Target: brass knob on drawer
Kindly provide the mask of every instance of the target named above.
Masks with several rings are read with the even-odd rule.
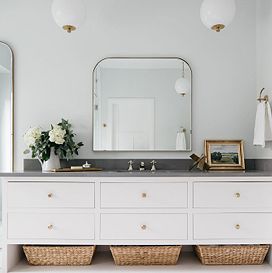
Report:
[[[147,193],[142,193],[142,198],[147,198]]]
[[[141,225],[141,229],[144,230],[148,229],[147,228],[147,226],[145,225]]]
[[[53,225],[51,223],[49,226],[48,224],[48,229],[51,230],[53,229]]]
[[[240,225],[238,224],[236,224],[235,227],[238,231],[240,229]]]
[[[236,194],[235,192],[235,197],[238,198],[242,197],[241,196],[241,195],[238,191]]]
[[[53,193],[48,193],[48,198],[52,198],[53,197]]]

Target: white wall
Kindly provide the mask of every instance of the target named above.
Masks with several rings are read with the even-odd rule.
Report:
[[[187,158],[190,153],[92,153],[91,145],[91,70],[100,59],[109,56],[178,56],[188,60],[193,71],[193,150],[198,153],[203,152],[203,140],[207,138],[246,139],[246,158],[254,158],[256,150],[252,146],[253,130],[256,102],[256,45],[255,0],[237,0],[238,10],[233,24],[220,34],[209,31],[202,25],[199,15],[201,0],[87,0],[87,20],[80,30],[72,34],[65,33],[55,25],[51,15],[51,0],[0,0],[0,39],[10,44],[14,50],[15,58],[15,135],[16,169],[21,169],[24,149],[23,135],[29,126],[39,125],[45,127],[51,122],[57,122],[61,117],[68,118],[74,125],[79,139],[85,143],[85,147],[81,150],[80,157],[113,158],[134,157]]]
[[[272,100],[272,26],[272,0],[259,0],[256,5],[257,15],[257,69],[257,91],[260,91],[263,87],[266,88],[263,95],[268,94],[270,98],[270,104]],[[271,158],[272,154],[272,144],[268,143],[267,148],[257,148],[257,157],[267,158]]]

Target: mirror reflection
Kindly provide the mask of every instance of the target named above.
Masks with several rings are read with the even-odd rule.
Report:
[[[0,130],[1,134],[0,143],[0,172],[7,172],[12,171],[13,167],[13,119],[13,61],[12,52],[10,48],[4,43],[0,42]]]
[[[188,64],[183,60],[179,58],[107,58],[98,63],[93,72],[93,147],[94,151],[187,151],[191,150],[191,100],[192,92],[191,83],[192,73]]]

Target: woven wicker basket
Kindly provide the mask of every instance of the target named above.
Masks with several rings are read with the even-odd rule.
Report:
[[[269,249],[269,245],[226,245],[224,246],[196,246],[195,249],[196,253],[200,260],[202,264],[207,265],[259,265],[263,263]]]
[[[77,266],[90,265],[92,260],[93,255],[95,250],[95,246],[22,246],[27,259],[28,263],[32,265],[43,266]]]
[[[181,250],[182,246],[111,246],[110,248],[116,265],[174,265],[177,263]]]

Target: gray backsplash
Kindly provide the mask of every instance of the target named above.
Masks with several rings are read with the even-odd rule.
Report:
[[[87,161],[92,164],[92,167],[97,167],[102,168],[109,171],[120,170],[126,170],[128,166],[128,162],[131,158],[129,159],[74,159],[69,161],[61,160],[61,166],[64,167],[77,166],[82,165]],[[158,170],[188,170],[191,165],[192,167],[193,161],[190,159],[155,159],[157,162],[156,166]],[[272,171],[272,159],[246,159],[246,169],[249,170],[268,171]],[[37,171],[41,170],[41,166],[38,160],[34,159],[24,159],[24,171]],[[153,159],[132,159],[134,162],[134,169],[138,169],[141,161],[145,162],[146,169],[151,169],[151,163],[149,162]]]
[[[91,167],[97,167],[102,168],[109,171],[116,170],[126,170],[128,167],[128,162],[130,159],[74,159],[69,161],[61,160],[61,167],[79,166],[82,165],[87,161],[93,166]],[[154,159],[157,163],[156,165],[157,169],[168,170],[188,170],[192,164],[192,160],[188,159]],[[38,160],[34,159],[24,159],[24,171],[32,171],[41,170],[41,166]],[[132,159],[134,161],[133,167],[135,170],[139,168],[141,161],[145,162],[146,169],[151,169],[151,163],[152,159]]]

